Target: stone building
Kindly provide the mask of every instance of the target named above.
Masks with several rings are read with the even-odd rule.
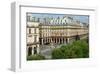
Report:
[[[88,29],[88,25],[85,23],[82,23],[76,20],[72,20],[74,19],[71,17],[65,16],[62,18],[57,17],[59,18],[38,18],[30,16],[28,16],[27,19],[27,54],[28,56],[36,54],[40,54],[39,53],[41,49],[39,49],[40,45],[47,45],[52,43],[56,45],[61,44],[66,44],[75,40],[79,39],[83,39],[88,37],[89,30]],[[83,25],[85,24],[85,26]]]
[[[74,40],[75,40],[77,35],[81,38],[80,39],[88,37],[88,29],[89,28],[78,25],[69,25],[71,26],[63,25],[64,26],[60,25],[40,25],[40,29],[39,27],[40,31],[40,38],[39,36],[40,40],[39,40],[41,45],[53,43],[56,44],[66,44]]]

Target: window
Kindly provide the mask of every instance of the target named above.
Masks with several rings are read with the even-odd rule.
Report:
[[[34,28],[34,32],[36,35],[36,28]]]
[[[27,21],[30,21],[30,16],[27,16]]]
[[[37,36],[34,36],[34,42],[37,42]]]
[[[31,34],[31,28],[29,28],[29,34]]]

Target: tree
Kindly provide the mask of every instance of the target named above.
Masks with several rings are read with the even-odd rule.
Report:
[[[65,45],[63,45],[59,48],[55,48],[52,52],[52,58],[55,59],[64,59],[68,58],[66,59],[75,58],[88,58],[89,56],[89,46],[86,40],[79,40],[75,41],[72,43]]]

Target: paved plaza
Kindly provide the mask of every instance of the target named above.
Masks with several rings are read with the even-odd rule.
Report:
[[[62,45],[40,45],[40,54],[44,56],[45,56],[46,59],[51,59],[52,57],[52,51],[54,48],[58,48]]]

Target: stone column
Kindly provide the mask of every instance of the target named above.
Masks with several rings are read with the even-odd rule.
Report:
[[[37,55],[38,54],[40,53],[39,44],[36,45],[37,49],[36,47],[37,51]]]
[[[61,42],[63,45],[63,38],[61,38]]]
[[[44,38],[44,45],[46,42],[46,38]]]
[[[45,38],[45,43],[47,43],[47,38]]]
[[[66,44],[66,38],[64,38],[64,44]]]
[[[51,42],[51,37],[50,39],[50,44]]]
[[[59,39],[59,45],[60,43],[60,37]]]
[[[55,43],[57,44],[57,37],[56,40],[55,38],[56,42]]]
[[[69,38],[67,38],[67,43],[69,43]]]
[[[43,37],[41,40],[43,46]]]
[[[49,39],[49,44],[50,42],[50,37]]]
[[[52,39],[51,37],[51,41],[52,43]]]
[[[50,43],[53,41],[51,39],[53,38],[50,38]]]

